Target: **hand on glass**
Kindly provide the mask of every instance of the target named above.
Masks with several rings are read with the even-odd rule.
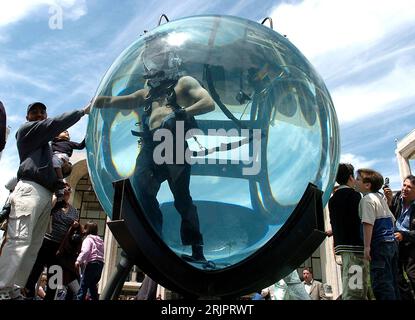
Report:
[[[84,108],[83,110],[85,114],[89,114],[90,112],[91,107],[92,103],[91,105],[92,99]]]

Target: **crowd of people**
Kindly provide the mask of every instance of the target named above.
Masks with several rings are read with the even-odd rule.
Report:
[[[0,258],[0,297],[9,298],[32,297],[35,283],[39,277],[43,266],[50,267],[60,263],[64,270],[64,283],[74,285],[75,271],[82,262],[87,263],[77,296],[83,300],[88,290],[94,299],[98,296],[93,288],[101,275],[103,258],[96,250],[103,249],[94,233],[89,234],[84,241],[93,252],[94,262],[80,252],[80,257],[74,263],[75,269],[62,263],[65,253],[58,247],[67,239],[64,230],[76,228],[76,214],[67,202],[68,191],[65,185],[64,177],[70,174],[71,168],[69,158],[74,150],[85,147],[85,142],[77,143],[70,141],[67,129],[91,111],[91,103],[81,110],[73,111],[54,118],[48,118],[45,104],[36,101],[27,107],[26,122],[19,129],[16,134],[20,164],[17,174],[17,184],[9,199],[10,206],[3,215],[8,221],[7,236]],[[140,105],[144,111],[141,131],[136,133],[140,138],[142,148],[137,160],[137,169],[133,178],[133,183],[139,186],[138,198],[156,231],[162,236],[162,214],[156,197],[162,182],[167,181],[175,199],[174,204],[182,220],[180,234],[183,245],[191,247],[191,255],[183,254],[182,259],[207,266],[213,264],[205,258],[203,250],[203,239],[200,229],[197,208],[193,203],[189,188],[191,171],[190,164],[176,161],[181,156],[175,153],[173,163],[156,164],[154,155],[157,145],[154,136],[159,129],[175,132],[176,123],[182,122],[185,129],[194,128],[195,123],[194,116],[214,111],[215,105],[207,90],[203,88],[197,80],[178,71],[180,59],[175,59],[167,49],[164,42],[151,37],[146,44],[146,48],[142,56],[143,64],[148,67],[145,77],[147,83],[146,87],[128,95],[120,96],[100,96],[95,99],[94,108],[135,108]],[[52,222],[61,224],[57,232],[46,233],[52,211]],[[157,284],[147,277],[150,289]],[[168,59],[172,69],[158,70],[162,67],[166,68]],[[49,289],[45,297],[54,296]],[[66,215],[66,219],[61,219],[62,214]]]
[[[63,180],[71,173],[71,165],[69,159],[74,149],[80,149],[85,146],[84,142],[79,144],[70,141],[67,129],[73,125],[90,112],[90,103],[82,109],[69,112],[53,118],[48,118],[46,106],[40,102],[34,102],[27,107],[26,121],[18,130],[16,134],[17,145],[20,161],[17,176],[6,184],[10,194],[0,214],[0,223],[4,232],[0,254],[0,300],[18,299],[39,299],[52,300],[56,298],[58,289],[66,288],[66,299],[74,299],[85,300],[88,294],[89,299],[97,299],[97,284],[101,276],[104,258],[104,248],[102,240],[98,235],[98,225],[91,221],[81,226],[79,212],[69,202],[72,190],[70,185]]]
[[[362,168],[355,171],[353,165],[346,163],[340,163],[336,179],[338,185],[329,201],[330,222],[332,228],[329,233],[334,239],[335,253],[342,257],[342,300],[365,300],[373,298],[377,300],[414,300],[415,278],[414,268],[415,250],[415,222],[414,218],[415,206],[415,176],[409,175],[404,179],[401,190],[394,195],[388,184],[384,180],[383,176],[375,170]]]
[[[341,257],[342,273],[342,292],[338,299],[347,300],[405,300],[414,301],[415,285],[415,176],[409,174],[403,181],[401,190],[394,194],[388,184],[380,173],[374,170],[365,168],[359,169],[355,172],[353,165],[348,163],[340,163],[337,171],[336,184],[328,205],[330,218],[331,229],[326,232],[327,236],[333,236],[334,244],[334,254]],[[323,283],[313,279],[312,269],[304,268],[302,274],[302,283],[296,270],[273,285],[253,294],[251,299],[258,300],[328,300]]]
[[[58,287],[50,284],[56,280],[56,265],[61,269],[61,284],[67,288],[66,299],[98,299],[97,284],[100,279],[104,261],[104,246],[96,223],[90,222],[81,227],[79,213],[69,202],[72,190],[64,179],[72,171],[69,159],[74,149],[85,148],[85,142],[77,143],[70,141],[68,129],[90,111],[91,104],[80,110],[75,110],[54,118],[48,118],[45,104],[36,101],[27,107],[26,122],[17,130],[16,137],[20,163],[16,178],[6,184],[10,194],[0,213],[0,226],[5,232],[0,249],[0,299],[34,299],[39,293],[39,280],[43,277],[47,284],[41,297],[46,300],[55,299]],[[327,231],[327,236],[333,236],[335,254],[342,257],[342,292],[341,299],[346,300],[414,300],[415,276],[415,176],[409,175],[404,179],[401,190],[394,194],[380,173],[371,169],[363,168],[356,170],[350,163],[340,163],[336,178],[337,185],[329,201],[331,230]],[[256,293],[254,299],[271,299],[276,287],[285,288],[283,295],[290,294],[300,299],[326,300],[323,284],[313,279],[312,270],[304,268],[302,284],[296,270],[273,286]],[[182,227],[190,232],[182,232],[183,243],[192,246],[192,256],[186,257],[191,261],[206,261],[202,249],[203,242],[199,230],[196,212],[189,195],[189,204],[181,209],[180,196],[175,203],[183,218]],[[0,153],[4,147],[6,137],[5,110],[1,102]],[[110,108],[115,100],[104,96],[101,108],[106,102]],[[198,88],[210,109],[210,97]],[[191,214],[195,223],[187,226],[187,214]],[[183,188],[188,191],[188,178]],[[186,238],[190,233],[196,238]],[[154,287],[152,279],[147,280]]]
[[[79,213],[70,203],[72,188],[63,179],[71,173],[70,158],[74,149],[84,149],[85,141],[77,143],[70,140],[68,129],[91,111],[91,103],[81,109],[48,119],[46,104],[35,102],[27,106],[25,123],[21,125],[16,134],[17,146],[20,162],[16,178],[5,186],[10,193],[0,213],[0,228],[5,231],[0,249],[0,299],[33,299],[43,287],[42,299],[54,300],[60,287],[51,285],[57,277],[59,265],[61,284],[67,288],[66,299],[85,299],[88,294],[93,300],[98,298],[96,287],[101,275],[104,259],[102,239],[98,235],[97,225],[90,221],[81,227]],[[186,141],[178,141],[171,156],[171,163],[158,163],[154,158],[154,153],[164,141],[154,139],[159,129],[167,129],[177,137],[178,123],[182,121],[184,132],[198,127],[194,117],[215,111],[215,101],[197,79],[185,74],[181,58],[168,39],[168,33],[162,33],[146,37],[139,61],[143,65],[145,86],[128,94],[116,96],[97,96],[93,108],[122,109],[140,109],[140,131],[134,132],[140,139],[141,150],[136,161],[136,171],[131,180],[135,186],[138,200],[155,230],[162,239],[163,229],[163,216],[157,196],[163,182],[167,182],[174,199],[174,205],[181,218],[180,237],[183,245],[189,247],[190,253],[181,256],[186,262],[213,269],[215,264],[205,258],[204,240],[199,223],[199,213],[190,193],[191,165],[177,160],[185,159]],[[394,195],[380,173],[370,169],[360,169],[355,173],[352,164],[340,163],[336,179],[338,186],[329,201],[331,230],[326,233],[333,236],[335,254],[342,257],[342,299],[369,299],[373,296],[378,300],[414,299],[415,279],[415,176],[410,175],[404,179],[401,191]],[[256,299],[271,299],[274,291],[286,298],[322,300],[326,299],[323,284],[313,278],[312,269],[305,268],[302,273],[303,282],[295,270],[270,288],[257,292]],[[7,139],[6,110],[0,101],[0,158]],[[157,283],[146,275],[139,297],[156,296]],[[255,91],[262,92],[263,88],[254,78],[268,79],[251,67],[248,81]],[[236,100],[244,101],[250,98],[242,90]],[[215,147],[199,151],[205,156],[219,148]],[[42,276],[47,285],[37,285]],[[184,148],[177,147],[183,142]]]

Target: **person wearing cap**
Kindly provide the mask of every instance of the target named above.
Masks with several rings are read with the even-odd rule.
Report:
[[[22,125],[16,133],[17,145],[20,160],[20,164],[17,174],[18,182],[10,200],[11,206],[7,231],[9,238],[0,257],[0,299],[12,299],[20,297],[20,288],[24,287],[35,261],[48,225],[52,204],[52,195],[58,187],[58,179],[52,163],[52,151],[50,143],[58,134],[78,122],[85,114],[89,114],[90,103],[83,109],[66,113],[54,118],[48,118],[45,105],[40,102],[34,102],[27,107],[27,122]]]

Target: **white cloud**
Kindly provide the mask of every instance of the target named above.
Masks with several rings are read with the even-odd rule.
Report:
[[[77,53],[82,51],[83,55],[85,50],[82,42],[76,41],[67,41],[60,39],[53,39],[49,40],[35,43],[34,45],[14,52],[14,56],[22,60],[35,60],[45,56],[45,48],[47,48],[49,56],[58,55],[62,55],[62,52],[69,53]],[[80,53],[79,56],[84,57]]]
[[[19,0],[12,1],[0,1],[0,26],[9,25],[7,24],[13,23],[22,19],[29,15],[34,9],[40,5],[45,4],[46,0],[35,0],[31,1]]]
[[[49,92],[54,90],[52,85],[39,79],[39,77],[34,78],[34,77],[19,73],[11,69],[4,65],[0,65],[0,79],[3,79],[9,81],[7,82],[13,81],[25,83]]]
[[[0,3],[0,27],[8,25],[29,17],[31,15],[38,9],[43,6],[45,7],[58,6],[62,8],[65,17],[75,21],[87,13],[86,0],[15,0],[11,1],[3,0]],[[44,14],[49,14],[47,8]]]
[[[413,0],[397,0],[393,1],[385,0],[308,0],[298,4],[283,4],[275,8],[271,14],[274,21],[275,29],[279,32],[286,35],[307,57],[312,57],[336,50],[347,49],[378,40],[388,32],[408,22],[413,22],[415,14],[415,8]]]
[[[78,19],[87,14],[87,9],[86,0],[59,0],[61,1],[56,1],[58,6],[59,5],[63,7],[64,13],[64,17],[74,21],[78,20]]]
[[[0,44],[2,44],[7,43],[10,39],[10,38],[8,34],[0,34]]]
[[[415,65],[409,66],[398,66],[388,74],[381,78],[374,81],[363,84],[359,83],[355,85],[342,86],[333,91],[331,94],[339,121],[343,123],[352,121],[370,114],[379,113],[388,108],[395,102],[415,96],[414,87],[415,89]]]
[[[144,30],[148,30],[149,31],[156,27],[161,14],[162,12],[166,13],[170,21],[176,20],[182,17],[189,16],[189,11],[194,15],[203,14],[210,11],[211,7],[215,7],[213,3],[209,1],[201,1],[188,0],[184,1],[157,1],[157,10],[150,6],[144,6],[136,3],[136,8],[132,8],[131,10],[140,11],[140,14],[138,14],[132,19],[126,25],[116,36],[108,47],[113,50],[105,53],[117,55],[134,41],[136,40],[139,34],[143,34]],[[162,20],[161,24],[165,23],[165,20]]]
[[[364,168],[373,168],[375,164],[381,161],[377,159],[373,159],[369,160],[362,156],[360,156],[350,153],[343,153],[345,154],[341,154],[340,161],[342,163],[351,163],[354,167],[355,169]]]
[[[360,156],[351,153],[341,154],[341,163],[350,163],[355,167],[355,171],[362,168],[366,168],[373,169],[381,173],[384,178],[388,177],[390,182],[389,184],[392,190],[399,190],[401,186],[402,182],[399,172],[395,169],[396,167],[396,158],[394,157],[386,160],[384,159],[377,159],[369,160],[364,157]]]
[[[397,46],[388,48],[388,52],[379,49],[379,44],[391,43],[392,39],[387,37],[391,34],[396,34],[395,40],[408,34],[397,34],[398,28],[407,27],[411,24],[415,25],[415,8],[413,0],[380,1],[374,0],[309,0],[296,4],[283,4],[275,8],[271,14],[275,22],[275,29],[282,34],[286,34],[291,42],[300,49],[305,56],[310,60],[321,74],[324,80],[329,83],[334,82],[336,87],[330,90],[340,123],[355,121],[372,114],[378,114],[392,107],[398,101],[414,97],[415,77],[415,60],[411,58],[414,50],[414,44],[402,42]],[[370,73],[377,69],[380,73],[379,79]],[[338,85],[344,81],[343,87]],[[359,80],[354,82],[353,78]]]
[[[22,115],[13,114],[9,115],[8,113],[7,118],[7,123],[13,122],[16,123],[22,123],[26,121],[25,117],[21,116]]]

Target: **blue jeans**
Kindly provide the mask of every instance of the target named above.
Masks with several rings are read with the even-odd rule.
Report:
[[[400,298],[397,279],[398,273],[398,250],[397,241],[392,242],[380,242],[371,245],[371,257],[370,268],[371,284],[376,300],[399,300]]]
[[[104,263],[101,261],[96,260],[88,263],[86,266],[81,278],[80,288],[77,295],[77,300],[85,300],[89,288],[91,299],[94,300],[98,300],[98,294],[97,285],[100,279]]]
[[[153,159],[153,152],[156,144],[151,141],[144,141],[142,148],[137,159],[135,175],[132,179],[132,183],[136,187],[137,197],[144,210],[149,220],[162,238],[162,232],[163,216],[157,198],[157,194],[162,183],[167,180],[171,191],[174,197],[174,205],[176,209],[181,216],[181,225],[180,234],[183,245],[203,245],[203,238],[200,229],[197,209],[193,202],[189,188],[191,172],[191,167],[188,163],[182,164],[156,164]]]

